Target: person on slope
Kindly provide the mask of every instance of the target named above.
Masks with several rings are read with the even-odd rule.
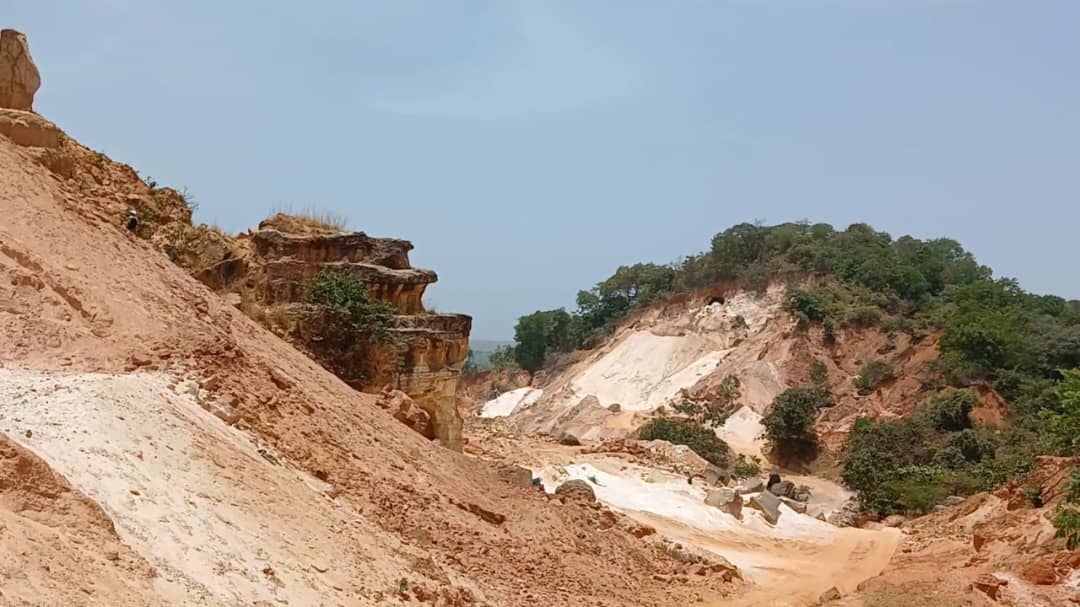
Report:
[[[134,208],[130,209],[127,217],[126,224],[127,229],[134,234],[137,233],[139,222],[138,217],[136,212]]]

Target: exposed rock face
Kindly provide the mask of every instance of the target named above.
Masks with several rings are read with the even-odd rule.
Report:
[[[0,32],[0,107],[27,111],[31,110],[34,96],[41,84],[39,72],[30,54],[26,37],[20,32],[10,29],[5,29]]]
[[[27,111],[0,108],[0,134],[9,137],[15,144],[26,147],[32,147],[55,148],[59,146],[60,138],[60,131],[54,124],[31,112]]]
[[[462,420],[455,404],[461,370],[467,357],[471,318],[465,315],[428,313],[421,302],[426,286],[438,280],[434,271],[412,268],[407,255],[413,245],[406,240],[374,238],[358,232],[351,233],[297,229],[297,233],[287,233],[277,228],[301,225],[299,221],[283,221],[280,215],[220,256],[220,260],[195,275],[217,290],[240,282],[264,313],[271,310],[284,310],[279,328],[285,337],[317,352],[319,361],[356,389],[369,390],[385,387],[403,392],[412,402],[404,413],[391,392],[384,392],[384,399],[394,400],[390,409],[405,423],[455,451],[463,449]],[[390,321],[391,338],[387,344],[375,344],[361,340],[346,349],[324,352],[316,347],[322,333],[316,319],[305,313],[304,294],[305,284],[324,270],[346,271],[365,284],[371,297],[392,304],[398,313]],[[426,414],[426,419],[410,411],[412,403]]]

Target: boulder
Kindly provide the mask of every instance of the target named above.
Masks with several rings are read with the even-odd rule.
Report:
[[[712,464],[706,466],[702,476],[709,486],[715,486],[719,484],[726,483],[730,475],[724,470]]]
[[[744,495],[748,494],[761,492],[764,488],[764,484],[761,479],[756,477],[754,478],[744,479],[735,489],[740,495]]]
[[[41,83],[39,72],[31,56],[25,35],[13,29],[2,29],[0,33],[0,108],[31,111],[34,97]]]
[[[565,432],[559,434],[557,439],[560,444],[568,446],[581,446],[581,442],[577,437],[572,434]]]
[[[780,501],[796,512],[800,514],[806,514],[808,506],[806,502],[801,502],[785,496],[780,496]]]
[[[941,505],[948,507],[954,507],[959,505],[965,502],[966,498],[958,496],[949,496],[943,501]]]
[[[390,412],[393,417],[413,430],[429,439],[433,440],[437,437],[431,421],[430,415],[416,404],[411,397],[399,390],[386,386],[376,403],[379,407]]]
[[[772,524],[776,524],[780,516],[780,512],[779,507],[780,503],[780,498],[768,491],[764,491],[750,498],[749,503],[750,507],[760,511],[768,522]]]
[[[842,598],[842,594],[840,592],[837,588],[833,587],[828,590],[820,596],[819,601],[818,600],[819,605],[824,605],[831,602],[836,601]]]
[[[1051,559],[1042,559],[1029,563],[1022,568],[1019,573],[1021,579],[1035,585],[1046,586],[1055,584],[1058,580],[1058,575],[1053,562]]]
[[[612,413],[620,413],[621,411],[621,405],[617,403],[615,403],[608,406],[608,411]]]
[[[571,501],[582,501],[591,503],[596,501],[595,493],[592,487],[587,481],[576,479],[562,483],[555,491],[555,495],[561,498],[562,502]]]
[[[809,502],[812,496],[812,493],[809,487],[805,485],[799,485],[795,490],[794,495],[790,496],[797,501],[805,502]]]
[[[861,512],[858,502],[854,498],[844,503],[842,507],[828,516],[827,522],[838,527],[851,527],[856,525]]]
[[[992,600],[996,601],[999,597],[1001,588],[1008,585],[1008,581],[989,574],[982,574],[974,580],[971,585],[972,589],[984,593]]]
[[[710,506],[717,508],[741,520],[743,504],[743,499],[735,490],[728,488],[720,488],[709,491],[705,499],[705,503]]]
[[[886,527],[896,528],[901,526],[907,521],[907,517],[900,515],[892,515],[885,518],[881,523]]]
[[[777,483],[773,484],[768,487],[768,491],[779,497],[783,497],[794,498],[796,488],[795,484],[790,481],[782,481]]]

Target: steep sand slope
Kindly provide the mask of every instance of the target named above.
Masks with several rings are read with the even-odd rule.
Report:
[[[240,429],[263,441],[286,464],[322,480],[354,506],[352,535],[309,540],[328,559],[340,553],[320,546],[324,542],[355,542],[357,548],[377,543],[390,553],[386,558],[350,552],[333,570],[368,572],[371,587],[342,587],[352,600],[370,605],[405,588],[414,597],[460,604],[536,605],[638,605],[667,604],[718,590],[714,579],[674,588],[653,580],[653,573],[671,571],[674,559],[620,531],[585,525],[577,507],[554,507],[544,496],[500,482],[486,465],[434,446],[373,406],[373,398],[359,394],[213,295],[152,247],[121,230],[118,219],[129,196],[146,196],[146,187],[131,170],[66,140],[58,153],[75,167],[62,178],[38,162],[41,152],[19,147],[0,137],[0,291],[0,361],[5,367],[76,374],[183,368],[211,383],[214,394],[235,396]],[[262,481],[237,485],[235,469],[193,461],[208,452],[233,453],[252,477],[263,475],[286,493],[303,491],[294,480],[262,468],[229,439],[214,435],[169,396],[150,398],[167,415],[184,421],[143,429],[150,437],[175,430],[178,440],[206,441],[191,457],[169,460],[172,466],[192,465],[198,474],[213,474],[207,485],[217,491],[239,487],[247,493],[228,512],[255,510],[269,499],[248,492],[268,491]],[[78,474],[79,481],[115,513],[128,506],[100,480]],[[295,511],[253,515],[252,525],[270,524],[284,516],[305,517],[309,494]],[[60,470],[68,466],[52,440],[39,446],[26,442]],[[56,436],[70,436],[83,421],[67,417]],[[137,485],[147,469],[128,463],[129,482]],[[185,575],[206,586],[201,563],[192,565]],[[243,543],[230,554],[238,562],[251,563]],[[167,524],[136,517],[157,532],[166,533]],[[283,573],[300,579],[306,561]],[[269,525],[256,538],[265,541],[277,531]],[[136,524],[118,524],[135,538]],[[210,498],[193,499],[197,507],[209,507]],[[148,560],[163,558],[145,545]],[[246,573],[228,574],[241,586]],[[318,517],[333,518],[326,505]],[[381,587],[388,578],[406,581]],[[182,587],[184,575],[172,577]],[[54,158],[44,164],[63,166]],[[258,551],[271,549],[258,541]]]
[[[62,477],[56,474],[39,458],[0,434],[0,583],[0,606],[105,604],[119,607],[154,606],[165,604],[151,586],[154,569],[120,541],[108,517],[95,503],[77,491]]]

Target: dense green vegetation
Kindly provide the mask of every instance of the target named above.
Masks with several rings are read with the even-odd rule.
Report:
[[[642,440],[664,440],[674,444],[687,446],[707,461],[717,466],[726,467],[731,463],[732,455],[728,446],[711,430],[689,420],[666,418],[654,418],[638,430],[638,438]]]
[[[520,318],[512,358],[525,369],[538,369],[551,354],[590,346],[632,312],[666,297],[727,281],[758,291],[777,281],[789,287],[785,306],[803,330],[820,329],[823,340],[835,343],[851,331],[875,328],[888,334],[907,333],[915,340],[939,334],[939,360],[921,380],[932,394],[918,415],[906,420],[877,423],[861,419],[854,427],[844,458],[844,477],[868,507],[884,511],[922,512],[946,494],[975,492],[1026,470],[1037,454],[1080,455],[1080,390],[1069,391],[1080,364],[1080,302],[1024,292],[1014,280],[996,278],[956,241],[945,238],[922,240],[907,236],[895,239],[862,223],[838,231],[829,225],[801,222],[768,226],[740,224],[715,235],[708,250],[667,265],[644,263],[621,267],[610,277],[578,295],[576,311],[542,311]],[[826,382],[819,377],[808,387],[783,395],[768,425],[773,441],[795,450],[813,444],[812,423],[820,404],[811,395]],[[969,414],[977,396],[972,389],[995,390],[1008,404],[1008,426],[999,429],[972,426]],[[893,370],[883,361],[869,363],[856,380],[859,391],[869,393],[892,378]]]

